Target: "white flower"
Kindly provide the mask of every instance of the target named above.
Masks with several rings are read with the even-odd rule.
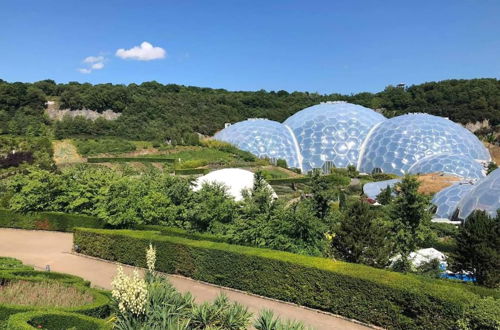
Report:
[[[152,245],[150,242],[149,247],[146,251],[146,261],[148,269],[151,272],[153,272],[155,268],[156,258],[156,250]]]
[[[119,266],[117,270],[117,274],[112,283],[113,288],[112,293],[113,298],[117,301],[120,312],[125,313],[129,312],[136,315],[143,314],[145,310],[145,306],[147,301],[147,283],[140,277],[138,272],[135,269],[132,277],[125,275],[121,266]]]

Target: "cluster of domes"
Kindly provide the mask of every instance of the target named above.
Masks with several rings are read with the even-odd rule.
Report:
[[[251,119],[231,125],[216,134],[215,139],[231,143],[260,157],[273,160],[284,159],[290,168],[300,168],[304,173],[316,169],[320,169],[327,174],[332,167],[356,166],[360,171],[368,173],[379,172],[396,174],[441,172],[469,179],[479,179],[485,176],[482,164],[491,160],[489,152],[475,136],[463,127],[445,118],[424,114],[408,114],[388,119],[369,108],[344,102],[327,102],[310,107],[296,113],[282,123],[264,119]]]
[[[495,217],[498,209],[500,209],[500,169],[497,169],[487,176],[476,182],[460,182],[442,190],[434,196],[432,202],[437,208],[435,217],[442,218],[464,220],[475,210],[482,210],[488,213],[490,216]]]

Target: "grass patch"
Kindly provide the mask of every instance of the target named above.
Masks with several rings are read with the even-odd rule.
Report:
[[[65,285],[61,283],[44,281],[37,282],[20,280],[18,281],[8,281],[0,286],[0,304],[19,305],[25,306],[27,305],[35,307],[75,307],[93,303],[93,296],[87,292],[81,290],[75,287]]]
[[[101,154],[110,153],[122,153],[134,151],[136,150],[136,145],[129,141],[123,139],[113,138],[101,138],[99,139],[74,139],[73,141],[77,149],[79,154],[85,156]]]

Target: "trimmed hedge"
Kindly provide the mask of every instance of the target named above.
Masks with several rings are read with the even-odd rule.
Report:
[[[189,175],[204,174],[208,173],[209,170],[205,168],[190,168],[186,169],[175,169],[175,172],[174,170],[175,175]]]
[[[293,177],[281,179],[271,179],[265,180],[271,185],[276,185],[304,183],[305,184],[311,182],[311,176],[304,176],[302,177]],[[327,181],[332,184],[337,185],[347,186],[350,182],[350,177],[344,176],[337,174],[329,174],[322,177]]]
[[[76,307],[72,307],[50,308],[53,310],[83,314],[100,318],[107,317],[110,312],[110,307],[109,305],[110,301],[109,297],[100,290],[88,287],[88,283],[82,280],[81,283],[77,282],[69,283],[67,284],[90,293],[93,297],[93,302],[91,303]],[[38,310],[46,310],[47,308],[19,305],[0,304],[0,321],[7,320],[11,315],[24,312]],[[2,271],[0,274],[0,285],[1,285],[7,282],[21,280],[35,282],[47,281],[56,282],[61,282],[60,279],[51,279],[34,276],[17,276],[7,271]]]
[[[105,330],[112,328],[112,324],[107,321],[79,314],[63,312],[54,310],[47,311],[34,311],[15,314],[10,316],[7,323],[7,329],[12,330],[27,330],[36,328],[40,326],[44,329],[73,329],[84,330]]]
[[[285,252],[167,236],[152,231],[109,230],[76,228],[73,243],[78,244],[82,253],[89,255],[136,266],[145,267],[144,251],[151,242],[157,249],[157,269],[164,272],[179,274],[203,281],[250,292],[323,310],[387,328],[422,329],[448,329],[456,327],[458,322],[465,322],[466,316],[471,329],[493,329],[500,325],[499,292],[481,287],[442,280],[434,280],[414,275],[391,272],[362,265],[333,261],[328,259],[298,255]],[[487,309],[483,308],[482,297],[493,296],[494,306]]]
[[[135,227],[135,229],[140,230],[158,231],[161,235],[174,236],[186,238],[196,240],[203,240],[216,242],[231,243],[231,239],[228,237],[206,233],[190,232],[186,230],[180,228],[163,226],[159,225],[140,225]]]
[[[9,270],[16,271],[33,270],[33,267],[25,265],[19,260],[14,258],[6,257],[0,257],[0,271]]]
[[[62,283],[73,284],[79,284],[83,286],[90,287],[90,282],[81,278],[77,276],[72,275],[63,273],[42,271],[38,271],[30,269],[9,269],[5,270],[0,270],[4,273],[11,275],[19,280],[28,280],[32,279],[49,280],[55,280]]]
[[[151,158],[143,157],[90,157],[92,158],[87,158],[87,162],[90,163],[95,163],[116,162],[120,163],[127,162],[136,162],[147,163],[151,162],[158,163],[167,163],[172,164],[176,162],[176,159],[172,158],[155,158],[149,157]]]
[[[44,230],[70,232],[76,227],[101,228],[105,228],[105,223],[96,217],[55,212],[44,212],[24,214],[5,209],[0,209],[0,227],[39,230]]]

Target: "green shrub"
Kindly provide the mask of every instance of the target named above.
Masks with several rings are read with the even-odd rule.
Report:
[[[105,223],[97,218],[83,215],[68,214],[56,212],[46,212],[23,214],[4,209],[0,209],[0,227],[27,229],[58,231],[69,232],[75,227],[104,228]]]
[[[74,243],[80,247],[82,253],[105,259],[145,267],[144,251],[151,242],[157,250],[157,270],[189,276],[195,279],[250,292],[315,308],[389,328],[422,329],[451,329],[466,315],[483,312],[481,296],[493,296],[497,300],[500,294],[494,290],[442,280],[434,280],[415,275],[397,273],[361,265],[333,261],[328,259],[304,256],[278,251],[240,246],[161,235],[155,232],[141,231],[89,229],[77,228],[74,235]],[[500,310],[494,308],[487,318],[487,322],[500,326]],[[477,317],[479,324],[488,328],[483,318]]]
[[[70,313],[53,310],[44,310],[42,311],[34,311],[14,314],[9,317],[7,324],[7,329],[12,330],[25,330],[37,328],[39,326],[43,327],[43,329],[67,329],[90,330],[97,330],[112,329],[112,324],[108,321],[107,321],[75,313]]]
[[[159,158],[145,157],[93,157],[87,159],[87,162],[92,163],[104,163],[108,162],[117,163],[138,162],[143,163],[167,163],[171,164],[175,163],[175,159],[171,158],[163,158],[157,157]]]

